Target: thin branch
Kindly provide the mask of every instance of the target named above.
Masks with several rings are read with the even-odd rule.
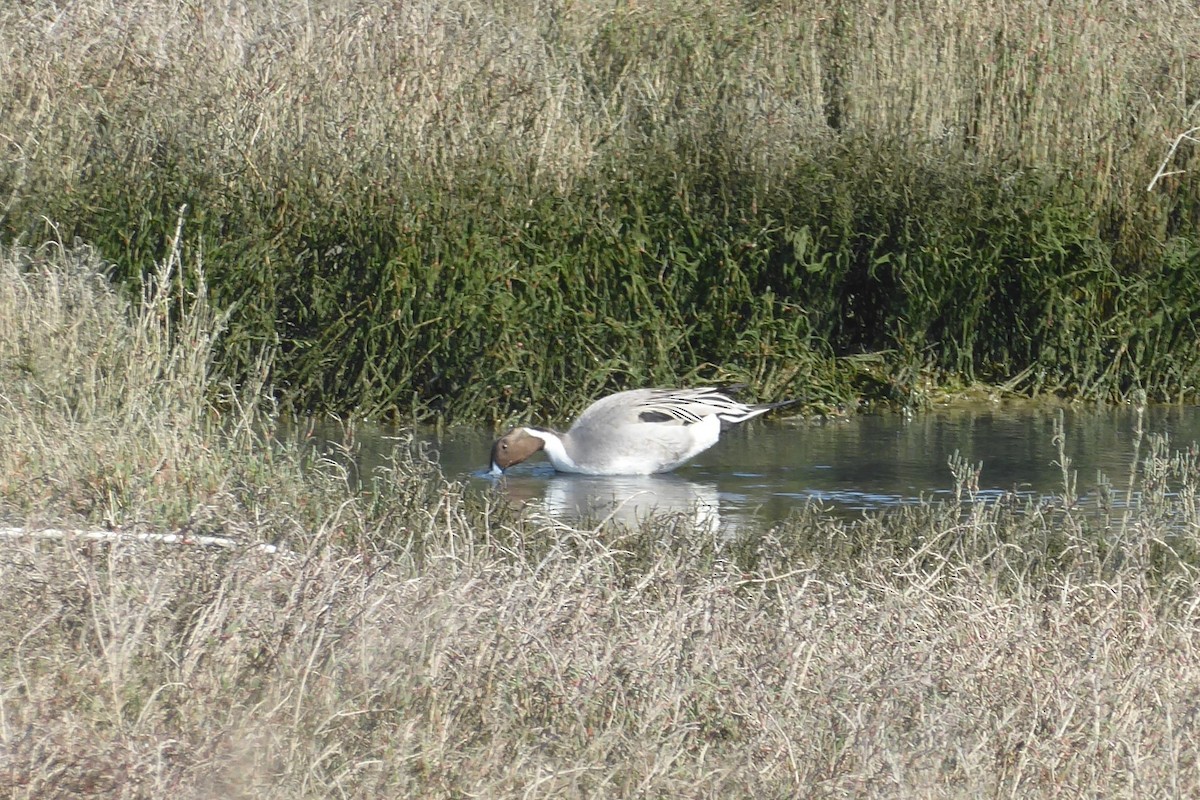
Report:
[[[1147,187],[1147,191],[1151,191],[1159,179],[1173,175],[1183,174],[1184,170],[1176,170],[1167,172],[1166,169],[1182,141],[1187,140],[1195,142],[1199,141],[1193,134],[1200,132],[1200,126],[1196,126],[1180,134],[1174,141],[1154,177]]]

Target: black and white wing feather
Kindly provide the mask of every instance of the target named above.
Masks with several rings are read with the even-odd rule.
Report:
[[[730,393],[731,389],[707,387],[687,390],[650,390],[636,404],[639,419],[643,422],[654,423],[668,423],[690,425],[698,423],[705,418],[714,415],[720,419],[723,427],[729,427],[749,420],[783,404],[746,404],[735,399]]]

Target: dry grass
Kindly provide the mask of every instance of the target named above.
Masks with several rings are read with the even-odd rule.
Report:
[[[0,260],[0,400],[5,408],[0,464],[5,514],[16,520],[109,521],[126,530],[176,524],[179,507],[193,510],[190,522],[255,541],[286,541],[284,555],[128,543],[0,541],[0,791],[9,798],[391,797],[1185,797],[1200,794],[1195,698],[1200,688],[1197,455],[1153,449],[1141,488],[1152,503],[1132,517],[1002,503],[916,509],[850,524],[808,513],[734,545],[691,536],[668,521],[635,531],[582,531],[514,512],[445,482],[421,455],[402,447],[372,495],[356,494],[331,463],[309,460],[293,447],[269,448],[237,421],[268,422],[249,405],[221,426],[201,403],[206,351],[188,338],[216,321],[202,303],[172,326],[148,302],[137,315],[108,290],[85,251],[7,251]],[[107,487],[111,501],[77,508],[50,486],[78,486],[115,471],[130,477]],[[174,460],[178,471],[167,481],[149,467]]]
[[[1110,577],[1070,574],[1014,587],[984,561],[950,562],[941,570],[913,570],[900,561],[876,559],[833,577],[810,565],[781,575],[741,573],[725,561],[699,559],[686,545],[660,546],[632,571],[620,540],[522,524],[484,529],[455,496],[419,529],[382,526],[373,536],[420,538],[424,552],[419,567],[404,546],[368,556],[330,546],[326,536],[296,559],[144,547],[6,546],[2,564],[3,718],[0,733],[0,779],[10,797],[326,797],[831,796],[930,797],[1190,796],[1199,790],[1194,700],[1200,684],[1200,641],[1195,576],[1166,593],[1132,567]]]
[[[210,385],[210,358],[224,319],[208,306],[200,267],[197,294],[184,291],[178,249],[149,280],[138,312],[108,284],[106,267],[90,249],[52,245],[35,252],[20,247],[0,249],[0,408],[0,512],[40,518],[43,511],[52,511],[46,523],[63,514],[116,526],[136,521],[136,514],[147,513],[181,522],[199,509],[205,498],[221,492],[231,467],[226,460],[249,420],[234,419],[228,452],[211,452],[205,437],[224,424],[208,405],[218,395],[235,404],[241,399]],[[255,398],[260,387],[248,384],[245,397]],[[184,315],[174,320],[172,306]],[[5,509],[3,500],[18,504]]]
[[[67,5],[36,0],[0,10],[0,105],[6,109],[0,131],[9,155],[6,184],[15,199],[48,179],[54,187],[71,187],[88,164],[92,147],[123,131],[129,158],[147,157],[168,141],[184,147],[225,180],[273,185],[272,175],[294,169],[298,155],[311,154],[331,192],[351,172],[441,174],[468,160],[510,164],[525,178],[568,184],[603,156],[666,137],[695,137],[719,129],[729,148],[757,166],[783,164],[840,132],[899,138],[989,160],[1051,165],[1100,178],[1121,204],[1146,186],[1175,136],[1200,123],[1200,13],[1187,0],[1166,0],[1138,6],[1095,0],[905,4],[827,0],[748,4],[731,0],[708,4],[517,1],[497,4],[465,0],[392,4],[347,0],[306,3],[88,0]],[[1192,157],[1183,153],[1176,167],[1187,168]]]

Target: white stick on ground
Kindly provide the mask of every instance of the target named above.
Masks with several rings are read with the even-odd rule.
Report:
[[[232,549],[244,547],[249,547],[267,554],[278,554],[282,548],[272,544],[261,543],[249,545],[231,538],[205,535],[192,535],[184,533],[141,533],[101,530],[78,530],[45,528],[37,529],[13,527],[0,527],[0,537],[9,538],[51,539],[56,540],[79,539],[114,542],[121,541],[138,541],[154,543],[191,545]]]

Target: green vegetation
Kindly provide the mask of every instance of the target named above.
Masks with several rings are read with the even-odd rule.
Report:
[[[799,395],[820,412],[862,397],[918,405],[930,389],[983,382],[1016,391],[1112,400],[1144,391],[1153,399],[1193,399],[1200,384],[1200,185],[1195,138],[1180,137],[1200,123],[1200,18],[1192,2],[1172,0],[1137,9],[1092,0],[971,4],[862,2],[570,3],[530,1],[393,4],[343,0],[291,4],[87,0],[67,6],[36,0],[0,9],[0,236],[10,242],[89,242],[130,292],[167,257],[180,206],[187,206],[182,252],[205,263],[212,304],[231,313],[215,356],[218,377],[245,382],[269,351],[276,397],[287,409],[496,421],[529,409],[561,416],[608,389],[651,384],[746,380],[766,399]]]
[[[23,798],[754,797],[1196,796],[1200,791],[1195,727],[1190,722],[1200,670],[1199,456],[1148,440],[1137,480],[1108,499],[1141,496],[1138,508],[1102,499],[1082,509],[1071,491],[1068,463],[1058,502],[972,501],[973,466],[951,464],[963,501],[844,521],[802,508],[784,524],[728,542],[689,529],[686,518],[654,517],[635,530],[611,525],[585,531],[447,481],[418,449],[402,443],[368,494],[299,442],[271,445],[273,418],[258,390],[234,394],[208,371],[222,322],[205,297],[200,267],[172,250],[136,304],[112,291],[92,250],[0,251],[0,519],[25,525],[23,536],[0,529],[0,795]],[[41,525],[222,536],[246,546],[232,549],[30,536]],[[280,544],[273,555],[250,545]]]
[[[447,480],[417,447],[403,442],[367,492],[299,437],[277,442],[280,410],[496,421],[531,410],[562,416],[609,388],[745,380],[765,399],[797,395],[822,412],[865,398],[908,404],[970,384],[1087,398],[1195,399],[1200,380],[1199,12],[1184,0],[1135,7],[1092,0],[969,4],[861,2],[480,2],[33,0],[0,4],[0,795],[11,798],[752,797],[1200,797],[1194,689],[1200,681],[1200,456],[1140,437],[1134,478],[1081,507],[1064,455],[1060,498],[974,500],[970,463],[951,464],[961,499],[839,521],[802,507],[785,523],[724,541],[668,516],[586,530]],[[134,538],[175,533],[192,545]]]

